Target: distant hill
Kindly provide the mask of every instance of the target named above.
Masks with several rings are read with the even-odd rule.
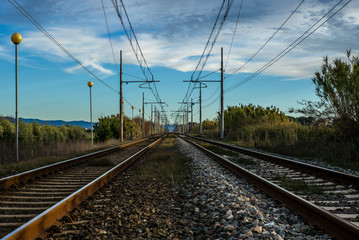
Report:
[[[44,120],[28,118],[20,118],[18,119],[26,123],[31,123],[36,122],[42,125],[46,124],[54,126],[60,126],[68,124],[69,125],[78,126],[89,129],[91,125],[90,122],[82,121],[72,121],[54,120]],[[6,119],[12,122],[14,122],[14,118],[8,117],[3,117]]]

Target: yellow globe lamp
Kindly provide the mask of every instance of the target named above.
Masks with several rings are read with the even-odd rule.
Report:
[[[12,33],[11,40],[14,44],[18,44],[21,43],[22,39],[22,37],[20,33],[14,33],[13,35]]]
[[[141,112],[141,109],[139,109],[139,112]]]
[[[125,103],[124,99],[123,101],[122,99],[122,103]]]
[[[94,85],[92,81],[90,81],[89,80],[88,85],[90,88]]]
[[[130,107],[133,109],[134,109],[134,106]]]

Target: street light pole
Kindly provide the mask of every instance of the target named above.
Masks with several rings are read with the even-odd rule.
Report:
[[[90,113],[91,129],[91,141],[93,147],[93,128],[92,113],[92,94],[91,89],[93,85],[93,83],[94,82],[90,81],[89,80],[88,85],[90,89]]]
[[[16,94],[15,92],[16,98],[15,117],[16,119],[15,123],[16,133],[16,160],[18,163],[19,159],[19,139],[18,141],[19,135],[19,131],[18,112],[18,63],[17,58],[18,60],[17,54],[18,56],[18,44],[20,44],[22,40],[22,38],[21,34],[17,33],[13,33],[11,37],[11,41],[15,44],[15,88]]]

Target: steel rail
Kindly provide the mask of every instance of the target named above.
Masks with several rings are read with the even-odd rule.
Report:
[[[18,184],[25,183],[30,180],[47,175],[50,173],[66,168],[79,164],[90,159],[108,154],[127,147],[143,142],[148,140],[150,138],[145,138],[140,140],[139,140],[106,149],[98,151],[81,156],[73,158],[56,163],[38,168],[21,173],[3,178],[0,179],[0,189],[6,189],[14,185]]]
[[[260,159],[272,162],[277,164],[284,165],[290,168],[304,172],[308,172],[317,176],[353,186],[353,188],[359,189],[359,176],[349,174],[317,166],[306,163],[300,162],[283,157],[273,155],[266,153],[258,152],[253,150],[247,149],[237,146],[230,145],[215,141],[201,138],[192,136],[186,136],[188,137],[212,144],[234,151],[247,155]]]
[[[257,175],[252,173],[236,164],[228,160],[193,142],[186,138],[182,138],[197,147],[219,163],[234,173],[246,179],[251,182],[264,192],[285,205],[285,206],[289,208],[294,212],[303,217],[311,224],[320,226],[330,234],[338,239],[347,240],[355,240],[359,239],[359,227],[349,222],[344,220],[329,212],[290,192],[280,187]]]
[[[78,206],[85,200],[96,192],[116,176],[120,172],[128,167],[132,163],[139,158],[154,146],[161,140],[166,136],[163,136],[147,146],[102,175],[67,197],[56,204],[28,222],[16,229],[12,232],[5,236],[2,240],[35,239],[47,229],[52,226],[60,219],[66,215],[71,211]]]

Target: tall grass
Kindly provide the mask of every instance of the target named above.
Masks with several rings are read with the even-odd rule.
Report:
[[[87,150],[89,147],[88,140],[85,129],[78,127],[68,125],[59,127],[46,125],[40,125],[37,123],[25,123],[20,121],[19,126],[19,160],[26,160],[37,157],[47,157],[72,154],[77,152]],[[15,125],[6,119],[0,117],[0,163],[7,163],[15,161]]]
[[[98,143],[94,146],[91,146],[90,141],[83,141],[82,143],[70,144],[72,143],[63,144],[61,145],[63,149],[58,155],[54,154],[50,156],[51,155],[43,156],[39,156],[29,159],[24,159],[20,158],[21,162],[20,160],[18,163],[14,161],[2,164],[0,168],[0,178],[26,171],[54,163],[94,151],[102,150],[101,149],[114,146],[118,144],[118,140],[112,139],[105,143]]]
[[[330,164],[350,169],[359,170],[359,138],[350,138],[342,133],[338,130],[329,126],[304,126],[297,122],[292,121],[281,112],[274,108],[264,108],[252,105],[246,106],[242,106],[236,107],[229,107],[225,112],[225,140],[231,142],[248,147],[253,147],[276,153],[299,158],[324,161]],[[214,130],[212,129],[204,131],[207,137],[218,138],[219,134],[218,128]]]

